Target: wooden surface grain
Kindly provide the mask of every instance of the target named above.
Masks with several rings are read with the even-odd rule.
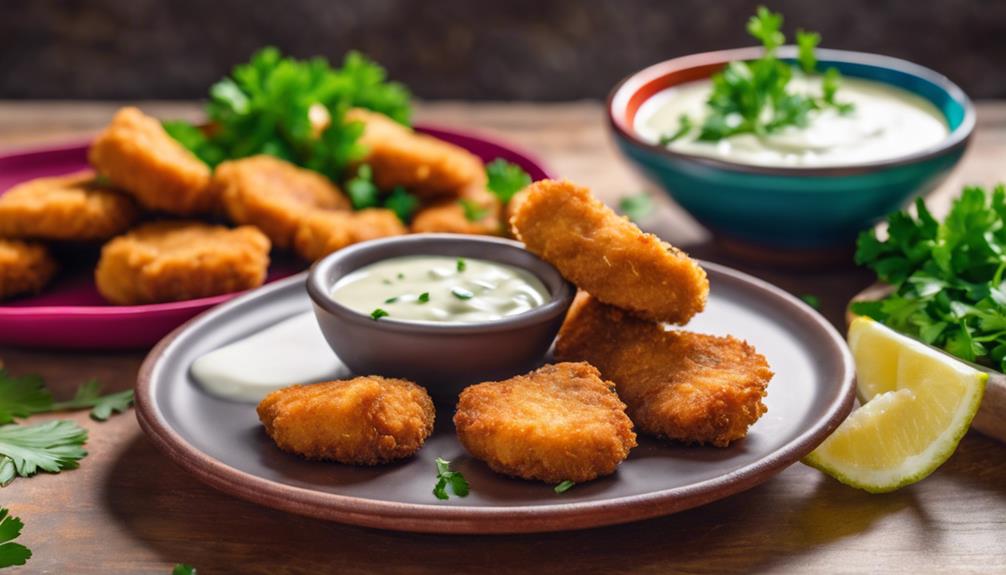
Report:
[[[633,524],[585,531],[523,536],[437,536],[382,532],[308,519],[254,506],[204,487],[162,456],[141,433],[131,413],[97,424],[82,414],[69,415],[90,431],[89,454],[77,471],[18,480],[0,491],[0,503],[26,522],[21,541],[35,551],[29,564],[10,573],[167,574],[175,562],[191,562],[203,573],[467,573],[724,573],[728,572],[927,573],[1006,572],[1006,445],[971,432],[953,457],[929,479],[889,495],[870,495],[843,486],[799,463],[764,484],[740,495],[677,515]],[[561,104],[425,104],[419,108],[418,119],[500,136],[540,155],[554,173],[591,185],[608,203],[649,188],[617,154],[607,134],[602,107],[592,102]],[[871,282],[869,274],[851,267],[809,271],[777,270],[738,260],[722,253],[693,221],[661,196],[659,210],[643,224],[700,257],[735,266],[773,282],[794,293],[819,295],[826,317],[839,326],[847,299]],[[0,103],[0,150],[62,141],[88,135],[107,121],[116,106],[105,103]],[[142,353],[69,353],[0,348],[0,358],[14,374],[41,373],[61,398],[87,377],[98,377],[114,390],[133,386]],[[977,136],[961,167],[928,202],[941,213],[963,182],[989,184],[1006,179],[1006,104],[981,103]],[[198,117],[198,108],[188,104],[149,103],[141,106],[162,117]]]

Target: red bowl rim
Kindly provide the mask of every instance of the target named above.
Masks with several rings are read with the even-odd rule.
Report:
[[[923,162],[967,145],[974,130],[976,118],[973,103],[963,90],[944,75],[925,67],[902,59],[870,53],[843,50],[817,49],[819,60],[845,62],[892,69],[918,77],[938,86],[962,104],[965,114],[961,123],[941,142],[924,150],[891,159],[844,166],[807,167],[761,166],[674,151],[663,146],[645,141],[636,134],[633,121],[641,105],[655,94],[669,87],[690,81],[707,78],[731,61],[756,59],[763,52],[761,47],[747,47],[693,54],[663,61],[633,73],[622,79],[609,93],[606,104],[606,112],[610,126],[618,137],[635,146],[677,161],[689,162],[716,169],[744,173],[783,176],[846,176],[872,173],[900,166]],[[783,46],[778,52],[781,58],[795,58],[797,51],[796,46]]]

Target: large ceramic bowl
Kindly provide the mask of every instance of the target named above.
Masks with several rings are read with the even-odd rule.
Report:
[[[620,149],[687,211],[718,236],[733,243],[777,253],[840,250],[851,245],[857,233],[917,195],[924,194],[939,184],[962,156],[974,128],[975,114],[971,101],[956,84],[934,71],[899,59],[864,53],[819,49],[819,68],[836,67],[844,76],[880,82],[909,91],[933,103],[945,118],[951,132],[942,142],[929,149],[889,160],[838,167],[762,167],[676,152],[642,139],[634,128],[636,113],[647,100],[669,87],[710,77],[731,61],[756,59],[761,53],[758,47],[697,54],[665,61],[630,75],[615,87],[608,98],[608,116]],[[796,53],[792,46],[779,51],[780,57],[791,60]]]

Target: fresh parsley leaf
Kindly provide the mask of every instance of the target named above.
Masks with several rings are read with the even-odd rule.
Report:
[[[10,425],[0,426],[0,456],[8,458],[13,465],[18,476],[25,477],[31,476],[41,470],[57,474],[64,469],[76,469],[78,462],[88,453],[81,447],[87,440],[87,431],[70,420],[55,420],[33,425]],[[0,464],[0,470],[8,465],[6,461]]]
[[[188,564],[179,563],[174,566],[172,571],[172,575],[197,575],[197,572],[196,568]]]
[[[666,146],[689,134],[695,127],[693,120],[686,114],[681,114],[679,117],[679,125],[676,131],[670,134],[664,134],[659,137],[659,144],[662,146]]]
[[[100,421],[105,421],[115,412],[122,413],[126,411],[133,402],[134,396],[133,390],[128,390],[101,396],[101,384],[95,379],[91,379],[80,386],[71,400],[53,403],[52,407],[53,411],[71,410],[91,408],[90,416],[94,419]]]
[[[531,176],[520,167],[501,158],[497,158],[486,165],[487,189],[491,192],[504,204],[508,203],[513,196],[531,183]]]
[[[479,203],[467,198],[462,198],[458,201],[462,207],[466,220],[472,222],[480,221],[488,215],[490,210],[487,206],[480,205]]]
[[[13,542],[20,535],[24,525],[20,518],[9,515],[8,509],[0,507],[0,568],[23,565],[32,557],[32,553],[26,546]]]
[[[446,488],[449,486],[454,495],[460,497],[464,497],[468,495],[470,490],[468,482],[460,472],[450,471],[450,462],[438,457],[435,462],[437,473],[437,482],[433,490],[433,494],[439,499],[444,500],[450,499]]]
[[[36,413],[51,411],[53,400],[50,392],[46,389],[42,378],[36,375],[28,375],[17,378],[10,376],[5,369],[0,368],[0,424],[7,424],[13,422],[15,418],[24,418]]]
[[[227,158],[225,150],[210,140],[200,128],[187,122],[181,121],[167,121],[161,122],[166,132],[205,163],[213,168]]]
[[[459,272],[463,272],[466,270],[467,266],[466,262],[463,258],[458,258],[456,262],[456,270]]]
[[[378,206],[380,201],[380,192],[373,180],[371,167],[367,164],[362,164],[357,168],[356,175],[345,183],[345,188],[355,211]]]
[[[805,73],[813,73],[816,69],[817,61],[815,50],[821,40],[820,34],[813,32],[807,32],[803,30],[798,30],[796,35],[798,48],[798,62]]]
[[[652,199],[647,193],[643,192],[635,195],[622,197],[619,201],[619,211],[625,215],[631,220],[638,223],[651,214],[654,208]]]
[[[425,303],[429,302],[430,298],[430,296],[429,292],[423,292],[418,296],[417,301],[420,303]]]
[[[408,223],[419,206],[419,200],[402,187],[396,187],[384,202],[384,207],[394,212],[403,223]]]
[[[453,287],[451,292],[457,299],[462,300],[468,300],[474,297],[474,293],[469,290],[459,287]]]
[[[821,307],[821,301],[819,297],[815,295],[811,294],[804,294],[799,296],[803,301],[816,310],[820,311]]]
[[[384,302],[386,304],[391,304],[397,302],[399,298],[396,296],[395,296],[387,298]]]
[[[565,480],[555,486],[554,489],[555,493],[560,494],[564,493],[574,486],[575,482],[569,480]]]
[[[375,321],[380,319],[380,318],[389,316],[389,313],[381,308],[377,308],[372,311],[370,315]]]

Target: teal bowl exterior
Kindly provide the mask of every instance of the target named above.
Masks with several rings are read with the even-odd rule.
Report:
[[[974,127],[974,108],[969,98],[948,79],[926,68],[889,57],[843,51],[819,50],[820,68],[835,67],[845,76],[881,82],[910,91],[932,102],[943,114],[951,131],[946,140],[932,149],[887,161],[841,167],[815,168],[761,167],[684,154],[642,141],[634,133],[631,120],[638,106],[652,95],[675,84],[707,77],[728,61],[758,57],[758,49],[743,49],[696,55],[665,62],[642,71],[622,82],[609,96],[608,110],[618,147],[680,205],[717,236],[754,247],[800,252],[833,250],[850,246],[858,233],[916,197],[932,190],[946,177],[964,153]],[[792,55],[789,47],[781,55]]]

